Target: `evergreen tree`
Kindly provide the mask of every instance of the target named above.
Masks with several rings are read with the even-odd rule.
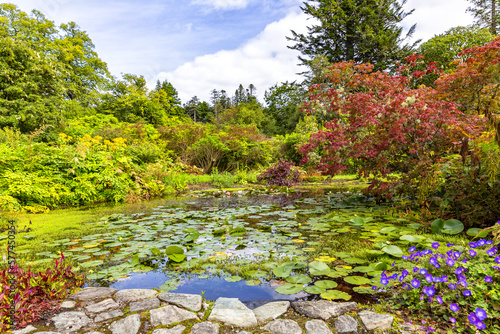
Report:
[[[412,26],[405,38],[402,38],[402,28],[397,25],[414,11],[404,12],[403,7],[407,0],[400,2],[396,0],[307,0],[301,8],[305,13],[318,20],[319,24],[311,26],[307,34],[299,34],[292,30],[292,37],[286,38],[296,44],[288,47],[303,53],[299,58],[305,65],[318,55],[325,55],[330,63],[353,60],[357,62],[368,62],[374,64],[376,69],[386,69],[391,67],[399,60],[409,54],[418,41],[411,45],[400,45],[404,39],[411,36],[415,29],[415,25]]]
[[[500,0],[467,0],[473,4],[473,6],[468,8],[466,12],[471,12],[476,20],[477,25],[484,28],[488,28],[492,35],[497,35],[498,31],[497,26],[500,21],[500,12],[499,14]]]

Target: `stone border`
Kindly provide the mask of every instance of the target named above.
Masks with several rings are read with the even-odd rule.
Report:
[[[86,288],[69,296],[67,300],[61,303],[62,312],[52,318],[48,327],[38,329],[31,325],[21,330],[13,331],[13,334],[84,334],[182,334],[186,333],[201,334],[236,333],[244,334],[255,333],[290,334],[317,334],[350,333],[357,334],[383,331],[385,333],[408,333],[417,331],[413,325],[405,324],[399,329],[393,329],[394,316],[387,314],[380,314],[365,310],[359,310],[356,302],[338,303],[326,300],[312,301],[262,301],[257,304],[262,306],[251,309],[236,298],[219,298],[213,303],[207,303],[200,295],[173,293],[161,293],[148,289],[131,289],[121,290],[102,287],[100,288]]]

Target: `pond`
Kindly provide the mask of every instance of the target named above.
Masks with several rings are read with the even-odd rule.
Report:
[[[34,262],[49,261],[61,252],[77,263],[86,274],[88,286],[110,286],[118,289],[137,288],[153,288],[165,291],[201,294],[207,299],[214,300],[220,297],[234,297],[244,301],[279,299],[352,299],[366,302],[371,299],[371,286],[377,283],[377,279],[400,249],[394,246],[388,246],[388,240],[399,240],[401,236],[414,234],[419,225],[393,218],[389,208],[362,197],[328,188],[288,191],[260,188],[230,191],[211,191],[192,193],[185,197],[161,202],[149,212],[129,214],[116,214],[102,218],[98,224],[108,232],[84,236],[79,239],[63,239],[54,241],[55,252],[37,253]]]

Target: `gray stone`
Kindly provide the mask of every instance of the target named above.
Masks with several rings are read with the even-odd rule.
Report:
[[[198,317],[193,313],[183,309],[177,307],[172,305],[167,305],[167,306],[151,310],[150,313],[150,318],[151,324],[154,328],[159,325],[169,325],[173,323],[180,322],[184,321],[188,319],[198,319]]]
[[[69,299],[84,300],[88,300],[100,298],[108,297],[114,294],[114,293],[119,290],[116,289],[104,287],[101,287],[97,288],[86,288],[74,294],[68,296]]]
[[[236,334],[252,334],[252,333],[245,331],[241,331]]]
[[[178,325],[170,329],[163,328],[161,329],[157,329],[152,332],[152,334],[182,334],[182,333],[186,328],[186,327],[182,325]]]
[[[109,328],[113,334],[137,334],[141,326],[141,323],[139,314],[133,314],[123,319],[116,321],[112,323],[111,324]]]
[[[61,303],[61,308],[66,309],[72,309],[76,307],[76,302],[72,301],[65,301]]]
[[[391,328],[394,319],[392,315],[386,314],[378,314],[373,312],[367,311],[363,311],[358,313],[358,314],[367,330],[387,330]]]
[[[127,303],[146,299],[152,298],[157,296],[159,294],[156,291],[147,289],[124,289],[126,290],[121,290],[117,292],[114,296],[115,300],[116,300],[123,303]]]
[[[194,325],[191,329],[191,334],[218,334],[220,325],[215,323],[205,322],[201,322],[203,323],[198,323]]]
[[[258,322],[261,322],[270,319],[275,319],[281,315],[287,312],[290,305],[290,301],[280,301],[278,302],[271,302],[256,308],[252,310],[254,313]]]
[[[49,331],[44,331],[42,332],[36,332],[36,334],[59,334],[61,333]]]
[[[307,334],[332,334],[332,332],[329,328],[327,324],[322,320],[314,319],[316,320],[311,320],[306,322],[305,327]]]
[[[310,318],[328,320],[333,317],[337,317],[342,315],[350,311],[357,310],[357,302],[352,302],[338,303],[330,301],[324,300],[315,301],[293,302],[291,304],[294,310],[299,313]]]
[[[53,317],[52,320],[55,326],[58,331],[69,332],[73,332],[78,330],[87,325],[91,320],[82,312],[63,312]]]
[[[167,293],[162,293],[157,297],[161,300],[166,302],[186,309],[191,311],[196,312],[200,311],[202,307],[202,297],[199,295],[191,294],[171,293],[165,292]]]
[[[335,322],[335,328],[340,334],[345,333],[352,333],[356,334],[358,331],[358,321],[352,317],[350,316],[339,316]]]
[[[209,317],[208,318],[209,321],[220,321],[228,325],[240,327],[251,327],[257,325],[257,320],[254,313],[248,308],[240,301],[236,298],[229,298],[219,297],[216,301]]]
[[[124,315],[122,311],[122,310],[117,309],[111,311],[98,314],[95,318],[94,321],[96,323],[104,321],[118,317],[120,317]]]
[[[94,331],[85,333],[86,334],[102,334],[102,333],[97,331]]]
[[[156,308],[160,306],[160,301],[156,298],[149,298],[151,299],[146,299],[141,301],[133,302],[130,303],[130,312],[134,312],[138,311],[140,312]]]
[[[36,330],[37,330],[37,328],[31,325],[30,325],[22,329],[13,331],[12,334],[27,334]]]
[[[89,305],[84,308],[89,312],[95,314],[98,313],[106,312],[119,308],[119,304],[118,304],[112,299],[107,299],[98,303]]]
[[[274,334],[302,334],[302,330],[298,324],[295,321],[287,319],[278,319],[272,321],[262,328],[265,330]]]

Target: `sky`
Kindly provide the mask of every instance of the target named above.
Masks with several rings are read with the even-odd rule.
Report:
[[[312,20],[300,10],[303,0],[92,0],[7,0],[26,12],[36,9],[58,24],[74,21],[90,36],[101,59],[106,62],[112,75],[118,78],[127,73],[144,76],[151,88],[158,81],[168,80],[176,88],[184,104],[195,95],[201,100],[210,101],[210,92],[214,89],[227,91],[231,97],[240,83],[245,87],[252,83],[256,88],[259,100],[263,101],[264,92],[273,85],[288,81],[302,81],[302,77],[297,74],[305,70],[299,65],[298,52],[287,47],[294,44],[286,39],[291,30],[304,34]],[[470,25],[474,19],[465,11],[469,4],[466,0],[408,0],[404,8],[415,11],[401,23],[406,32],[415,22],[417,26],[413,39],[420,39],[424,41],[453,27]]]

